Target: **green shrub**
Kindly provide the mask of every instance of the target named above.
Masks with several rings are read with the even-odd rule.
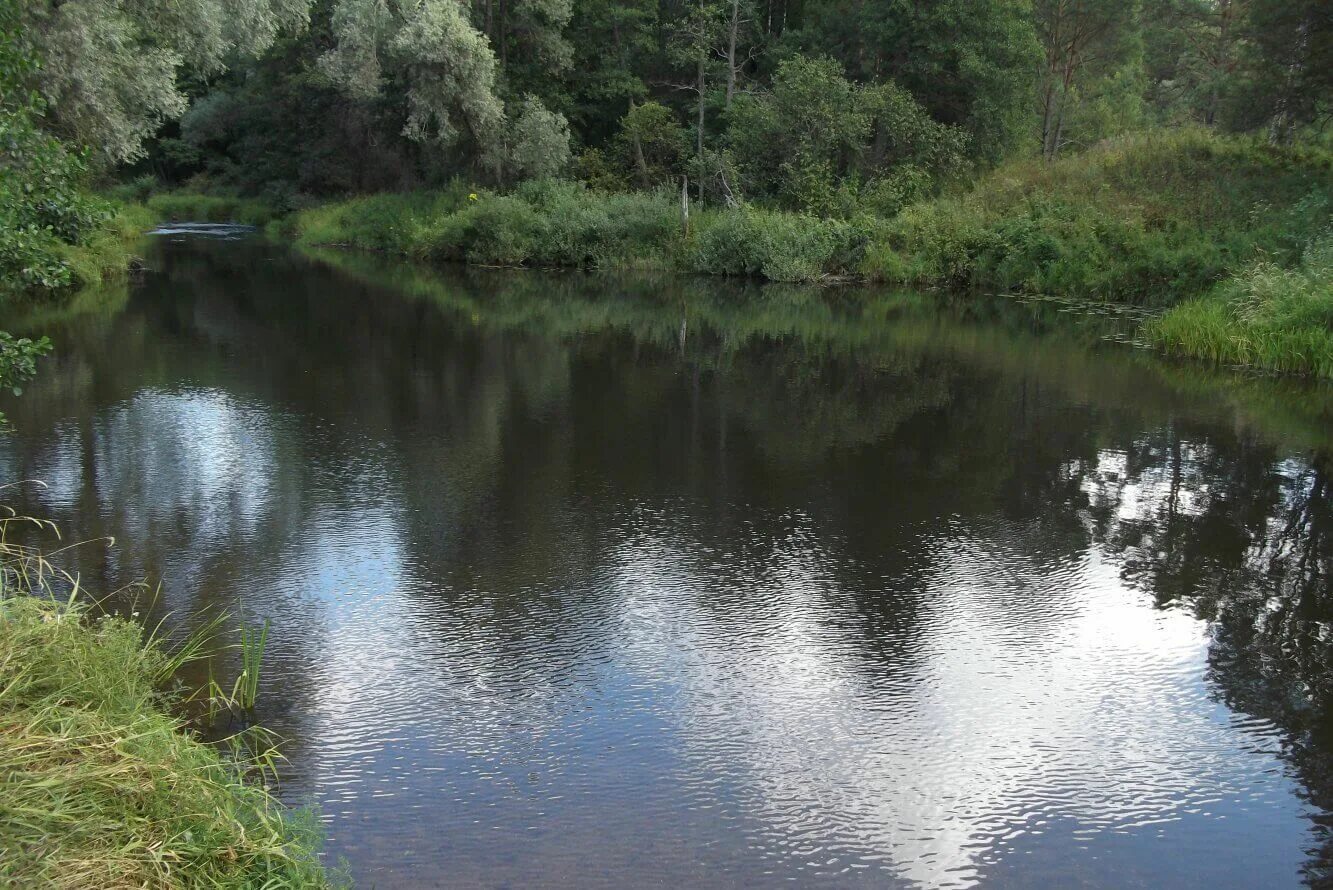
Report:
[[[159,190],[158,180],[151,174],[144,174],[128,181],[118,183],[105,189],[104,194],[110,199],[123,203],[145,204],[151,196]]]
[[[856,267],[866,239],[864,229],[852,223],[797,214],[743,208],[732,211],[718,211],[702,215],[689,258],[690,267],[695,271],[711,274],[761,276],[774,281],[811,281]]]

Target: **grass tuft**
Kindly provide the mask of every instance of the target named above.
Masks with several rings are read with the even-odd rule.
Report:
[[[167,710],[170,703],[160,686],[179,661],[135,621],[94,615],[76,594],[57,600],[50,595],[59,572],[40,551],[11,542],[10,528],[17,523],[45,525],[11,515],[0,521],[0,855],[0,885],[64,888],[196,887],[237,888],[326,887],[330,882],[318,861],[318,827],[309,813],[289,813],[266,789],[248,777],[255,769],[272,769],[272,748],[255,751],[251,734],[235,741],[227,756],[192,736]]]
[[[1266,260],[1227,280],[1204,296],[1178,305],[1146,326],[1149,338],[1171,353],[1223,364],[1247,366],[1289,373],[1333,378],[1333,230],[1312,241],[1296,268],[1286,269]]]

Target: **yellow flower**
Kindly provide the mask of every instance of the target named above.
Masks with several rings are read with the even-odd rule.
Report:
[[[474,202],[478,200],[478,197],[476,193],[471,193],[467,196],[469,201]]]

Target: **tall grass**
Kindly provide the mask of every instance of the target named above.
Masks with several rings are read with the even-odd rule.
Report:
[[[48,530],[50,525],[10,514],[0,520],[0,775],[5,779],[0,801],[0,885],[66,888],[117,887],[247,888],[323,887],[330,883],[317,858],[318,832],[310,815],[288,812],[260,785],[246,777],[254,768],[272,768],[271,747],[254,752],[254,735],[237,741],[228,757],[194,737],[167,711],[171,703],[161,690],[163,682],[192,650],[170,654],[160,639],[132,620],[94,615],[78,596],[77,579],[62,576],[74,588],[68,597],[52,597],[62,575],[46,553],[13,541],[12,527],[20,523]]]
[[[607,193],[591,190],[578,183],[541,181],[525,183],[506,196],[485,191],[470,192],[458,183],[443,191],[362,197],[303,211],[269,227],[270,233],[291,238],[300,246],[345,246],[396,253],[418,259],[458,261],[479,265],[612,270],[678,271],[720,275],[747,275],[781,281],[809,281],[850,272],[859,260],[868,236],[863,227],[846,222],[751,208],[695,210],[688,234],[682,226],[677,195],[673,192]]]
[[[1333,378],[1333,230],[1312,241],[1297,267],[1289,269],[1264,261],[1223,283],[1205,296],[1183,303],[1147,325],[1148,336],[1169,352],[1222,364],[1243,365],[1278,371]]]
[[[1219,137],[1202,131],[1187,130],[1121,138],[1049,165],[1036,159],[1005,164],[964,192],[910,207],[887,225],[860,268],[869,278],[900,283],[982,288],[1168,306],[1194,296],[1263,256],[1280,265],[1292,264],[1306,241],[1328,225],[1333,213],[1333,155],[1316,147],[1274,147],[1251,139]]]

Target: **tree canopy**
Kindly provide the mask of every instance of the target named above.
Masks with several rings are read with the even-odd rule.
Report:
[[[829,215],[868,199],[879,214],[1016,153],[1054,157],[1121,132],[1184,124],[1261,133],[1278,142],[1319,131],[1329,118],[1333,73],[1333,11],[1323,0],[1116,0],[625,0],[36,0],[21,7],[14,23],[41,63],[21,76],[44,104],[33,123],[103,170],[120,165],[176,183],[194,177],[218,187],[282,200],[439,183],[456,176],[504,187],[524,178],[579,175],[601,188],[654,188],[685,175],[705,201],[759,201]]]

